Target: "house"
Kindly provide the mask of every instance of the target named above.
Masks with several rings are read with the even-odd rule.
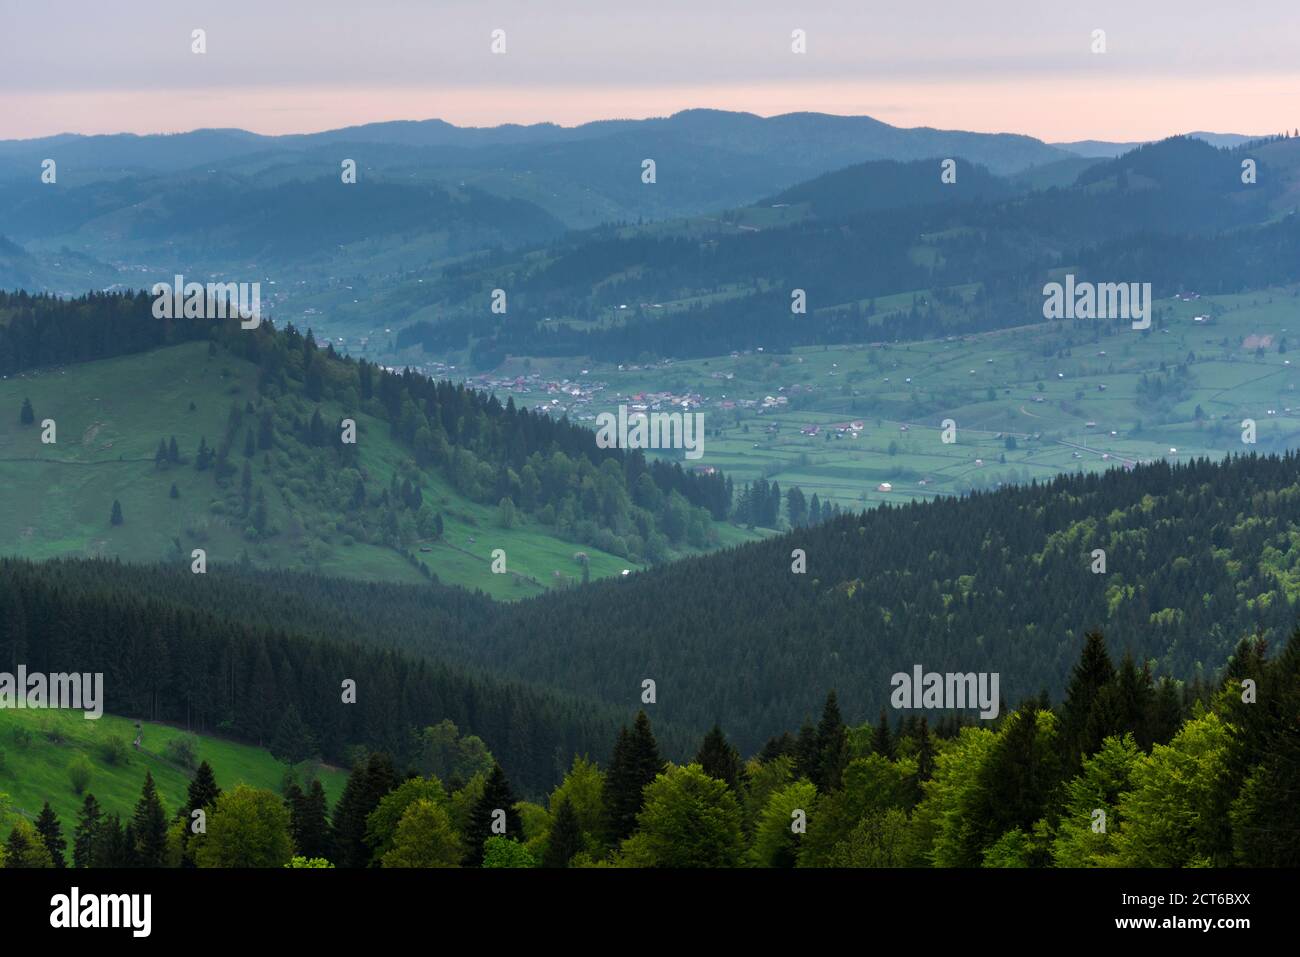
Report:
[[[878,485],[876,491],[886,493],[892,492],[892,483],[887,482],[883,482]]]

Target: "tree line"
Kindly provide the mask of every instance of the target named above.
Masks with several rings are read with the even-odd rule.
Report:
[[[206,762],[197,766],[184,803],[169,816],[147,772],[135,810],[125,823],[87,794],[70,841],[74,867],[690,867],[1293,867],[1300,863],[1300,808],[1292,798],[1300,781],[1300,739],[1293,718],[1300,710],[1300,632],[1296,630],[1280,656],[1270,657],[1266,641],[1244,638],[1214,683],[1193,697],[1167,684],[1153,689],[1149,674],[1127,657],[1116,665],[1100,632],[1087,633],[1060,706],[1035,696],[991,724],[946,714],[932,730],[926,716],[847,725],[832,690],[817,722],[772,739],[747,761],[716,724],[686,763],[666,761],[644,709],[620,729],[603,765],[579,754],[542,802],[520,800],[500,764],[483,750],[466,766],[401,764],[381,750],[358,760],[332,813],[319,781],[288,779],[280,794],[243,785],[223,792]],[[66,867],[63,827],[47,802],[34,824],[18,817],[0,854],[4,867]]]

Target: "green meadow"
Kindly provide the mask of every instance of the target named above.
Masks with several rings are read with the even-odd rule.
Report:
[[[80,711],[0,709],[0,794],[8,795],[8,812],[34,818],[47,799],[62,823],[65,839],[70,839],[83,798],[72,786],[68,768],[76,755],[84,755],[93,769],[87,789],[107,811],[129,817],[138,799],[146,771],[152,773],[169,815],[183,803],[193,771],[168,757],[168,743],[187,736],[184,729],[150,722],[141,722],[142,740],[140,751],[130,746],[138,732],[135,721],[107,714],[98,719],[86,719]],[[197,735],[197,759],[209,762],[220,787],[230,789],[241,783],[278,792],[290,767],[263,749],[208,735]],[[314,774],[321,781],[332,806],[342,793],[347,774],[331,766],[301,764],[296,770],[301,783]],[[126,743],[126,762],[110,763],[105,756],[105,743],[116,736]]]
[[[193,343],[137,355],[32,372],[0,381],[0,487],[5,488],[5,507],[0,510],[0,553],[42,559],[63,556],[106,556],[138,561],[189,561],[192,548],[205,548],[210,563],[251,563],[362,579],[420,583],[423,575],[396,550],[358,540],[338,530],[339,515],[319,504],[309,488],[318,477],[302,474],[281,450],[252,458],[254,481],[266,491],[269,520],[277,534],[250,539],[231,506],[229,493],[216,486],[211,471],[198,472],[189,464],[156,469],[153,458],[160,438],[175,436],[183,456],[192,459],[202,437],[213,447],[223,433],[231,404],[258,400],[255,366],[226,355],[208,356],[206,344]],[[549,529],[520,515],[512,528],[501,527],[496,508],[463,498],[434,470],[423,471],[423,497],[444,516],[444,537],[410,546],[441,582],[480,590],[502,600],[523,597],[582,580],[578,552],[589,556],[591,578],[613,576],[638,566],[595,548],[558,539]],[[361,413],[348,412],[357,418],[360,456],[372,487],[382,488],[411,456],[390,437],[388,425]],[[277,411],[309,419],[313,406],[297,395],[276,398]],[[40,423],[47,418],[56,422],[55,445],[41,444]],[[18,415],[25,397],[31,400],[37,424],[22,427]],[[343,418],[343,408],[327,401],[320,408],[326,422]],[[492,551],[505,550],[507,574],[492,573]],[[115,499],[121,503],[124,523],[114,527],[109,520]],[[242,467],[242,455],[232,450],[231,460]],[[168,497],[173,482],[179,495]]]

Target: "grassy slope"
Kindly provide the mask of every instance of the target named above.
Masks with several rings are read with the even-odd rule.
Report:
[[[131,749],[130,762],[122,767],[106,764],[99,754],[99,743],[116,734],[130,745],[136,734],[135,721],[106,714],[97,720],[86,720],[80,712],[0,710],[0,750],[4,755],[0,770],[0,792],[9,795],[12,810],[33,819],[47,799],[62,822],[65,838],[69,840],[84,796],[75,794],[66,768],[76,753],[86,754],[94,770],[88,789],[107,811],[129,816],[139,796],[146,769],[152,773],[169,816],[183,803],[192,772],[162,757],[168,741],[184,736],[184,730],[145,721],[141,752]],[[199,736],[198,758],[211,764],[218,784],[225,790],[242,783],[278,791],[288,766],[272,757],[266,750],[209,736]],[[347,782],[345,771],[322,765],[318,775],[333,807]],[[14,731],[23,728],[31,733],[31,743],[23,748],[15,740]],[[46,729],[57,731],[63,740],[59,744],[47,738]]]
[[[255,367],[226,355],[208,358],[205,344],[194,343],[143,354],[30,373],[0,381],[0,487],[5,488],[5,506],[0,511],[0,552],[39,559],[71,554],[117,556],[129,560],[188,560],[191,548],[205,547],[210,562],[234,562],[246,551],[253,563],[367,579],[419,583],[424,579],[396,551],[360,542],[349,544],[332,527],[336,516],[293,494],[282,456],[273,456],[269,475],[260,453],[253,461],[255,482],[266,489],[271,523],[282,532],[259,544],[244,539],[241,521],[213,514],[212,503],[223,496],[209,473],[184,465],[159,472],[152,462],[159,438],[175,435],[183,455],[191,459],[202,435],[214,446],[222,434],[231,401],[257,400]],[[419,556],[443,582],[481,589],[499,599],[536,594],[556,583],[581,580],[574,552],[590,555],[592,577],[616,575],[631,563],[590,547],[560,540],[534,522],[503,530],[496,522],[496,509],[463,499],[434,472],[425,472],[424,498],[444,513],[445,537]],[[387,424],[359,414],[359,449],[373,489],[383,488],[408,454],[390,438]],[[38,427],[21,427],[18,415],[24,396],[31,398],[38,422],[51,417],[57,424],[57,445],[41,445]],[[496,547],[506,550],[508,575],[491,574],[491,553]],[[109,520],[113,499],[121,501],[125,523],[113,528]],[[321,413],[326,422],[342,418],[342,409],[325,402]],[[242,452],[232,450],[231,461],[243,468]],[[180,538],[186,558],[177,555],[172,539]],[[309,418],[311,408],[303,402],[296,413]],[[180,497],[167,497],[174,481]]]

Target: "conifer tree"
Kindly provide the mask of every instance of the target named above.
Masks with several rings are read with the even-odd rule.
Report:
[[[34,411],[29,398],[24,398],[20,413],[20,422],[24,425],[30,425],[34,423]]]
[[[114,813],[103,817],[95,833],[91,866],[97,868],[118,868],[135,866],[135,855],[132,850],[133,832],[129,824],[124,828],[118,815]]]
[[[1147,727],[1153,744],[1167,744],[1179,730],[1183,720],[1182,702],[1178,683],[1168,676],[1164,676],[1157,682],[1147,718]]]
[[[886,711],[882,708],[879,714],[879,719],[872,736],[872,747],[873,753],[878,754],[891,760],[895,758],[895,746],[894,737],[891,731]]]
[[[638,713],[632,729],[622,728],[607,773],[604,794],[604,800],[610,839],[615,845],[631,835],[636,827],[636,818],[643,805],[643,789],[665,768],[648,718],[643,710]]]
[[[1062,726],[1060,738],[1064,749],[1063,756],[1068,770],[1072,772],[1078,769],[1083,757],[1093,754],[1100,747],[1101,739],[1088,734],[1089,719],[1102,689],[1114,679],[1115,669],[1107,652],[1103,635],[1099,632],[1093,631],[1086,634],[1081,656],[1072,673],[1062,708]]]
[[[112,506],[110,521],[112,526],[119,526],[123,524],[123,512],[119,501],[115,499]]]
[[[820,776],[820,753],[816,729],[806,717],[804,723],[801,727],[795,742],[794,753],[794,772],[797,777],[805,777],[816,783]]]
[[[715,723],[704,739],[695,759],[707,775],[723,781],[734,791],[738,788],[742,768],[740,756],[736,748],[729,743],[719,724]]]
[[[472,811],[466,837],[466,866],[481,866],[483,859],[484,843],[489,837],[500,836],[521,840],[523,836],[522,821],[515,807],[517,800],[500,764],[495,762],[487,780],[482,795]],[[500,812],[504,812],[505,832],[501,832],[499,824],[494,831],[494,823],[501,820]]]
[[[848,761],[847,732],[839,710],[836,693],[833,689],[828,694],[816,732],[816,775],[812,780],[823,794],[839,789],[843,770]]]
[[[195,810],[204,809],[206,815],[211,813],[221,792],[210,765],[206,760],[200,762],[188,787],[186,801],[178,811],[178,816],[184,823],[181,840],[182,846],[182,867],[191,868],[195,866],[190,851],[189,844],[194,834]]]
[[[333,850],[331,844],[326,795],[319,780],[313,780],[306,793],[295,783],[285,801],[290,813],[290,828],[296,854],[309,858],[324,858],[332,861]]]
[[[78,868],[88,868],[96,864],[97,852],[101,839],[102,819],[102,811],[93,794],[87,793],[78,815],[78,822],[74,831],[73,856],[73,867]]]
[[[582,836],[579,819],[567,795],[562,797],[555,811],[546,851],[542,859],[542,866],[549,868],[566,868],[570,860],[583,848]]]
[[[929,731],[927,717],[922,714],[917,735],[917,776],[919,781],[929,780],[933,774],[935,758],[935,747]]]
[[[764,764],[768,764],[782,756],[793,756],[795,749],[795,738],[787,731],[778,737],[773,737],[768,740],[759,754],[759,760]]]
[[[377,752],[370,755],[366,762],[355,767],[335,808],[333,823],[338,867],[363,868],[370,864],[374,852],[366,842],[367,818],[380,802],[398,783],[391,758],[385,753]]]
[[[64,853],[66,849],[66,842],[62,834],[60,822],[47,800],[35,822],[35,827],[50,854],[54,868],[66,868],[66,863]]]
[[[138,859],[138,867],[162,867],[166,848],[167,822],[165,812],[156,788],[151,772],[147,771],[139,800],[136,805],[132,819],[132,826],[134,834],[134,845]]]

